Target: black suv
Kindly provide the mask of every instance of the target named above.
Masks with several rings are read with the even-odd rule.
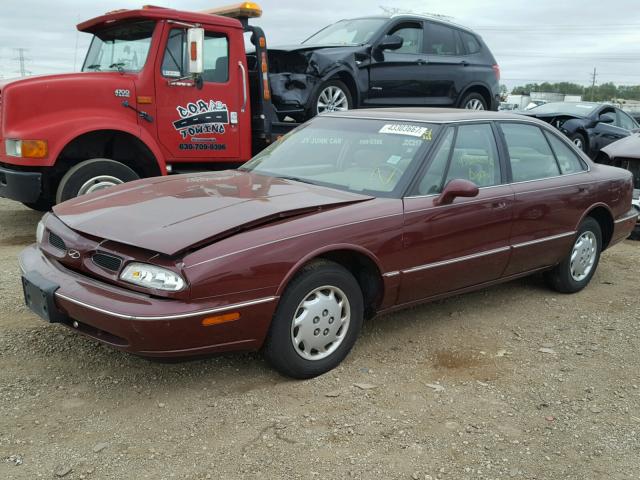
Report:
[[[326,27],[296,46],[269,48],[270,76],[273,101],[281,119],[288,116],[300,121],[326,111],[336,111],[354,108],[390,106],[426,106],[497,110],[499,103],[499,84],[500,70],[492,54],[479,35],[465,28],[437,18],[403,14],[388,16],[379,16],[342,20]]]

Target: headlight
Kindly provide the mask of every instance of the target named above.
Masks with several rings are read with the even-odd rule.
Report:
[[[5,151],[8,156],[11,156],[25,158],[45,158],[48,154],[48,144],[46,140],[29,140],[7,139],[5,141]]]
[[[45,214],[42,218],[37,225],[36,232],[36,243],[41,244],[43,240],[45,231],[45,221],[47,214]]]
[[[126,282],[141,286],[146,288],[170,291],[179,291],[183,289],[185,285],[185,281],[177,274],[167,269],[147,264],[139,263],[130,263],[120,275],[120,279]]]

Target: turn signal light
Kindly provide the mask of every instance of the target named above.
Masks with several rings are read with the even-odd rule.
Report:
[[[232,312],[234,313],[229,313],[211,317],[204,318],[201,323],[204,327],[217,325],[234,321],[240,319],[240,312]]]
[[[23,158],[43,158],[47,157],[48,153],[48,145],[46,140],[22,140],[21,145],[21,153]]]

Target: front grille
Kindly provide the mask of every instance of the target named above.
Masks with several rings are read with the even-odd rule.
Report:
[[[92,257],[92,261],[97,265],[105,269],[112,271],[118,271],[122,265],[123,259],[117,256],[108,254],[101,252],[96,252]]]
[[[66,251],[67,248],[65,243],[63,239],[56,234],[50,231],[49,234],[49,243],[55,248],[62,251]]]

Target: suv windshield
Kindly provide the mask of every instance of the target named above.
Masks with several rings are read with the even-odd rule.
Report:
[[[414,122],[325,117],[319,117],[285,136],[242,166],[242,170],[360,193],[364,193],[376,196],[396,196],[405,183],[401,180],[410,173],[432,144],[438,127],[434,125]]]
[[[343,20],[326,27],[301,43],[308,45],[353,45],[368,43],[376,33],[386,24],[388,20],[380,18],[364,18],[366,19]]]
[[[97,71],[114,70],[134,72],[140,71],[144,65],[147,57],[155,25],[155,21],[137,21],[113,26],[95,33],[90,46],[82,71]]]

